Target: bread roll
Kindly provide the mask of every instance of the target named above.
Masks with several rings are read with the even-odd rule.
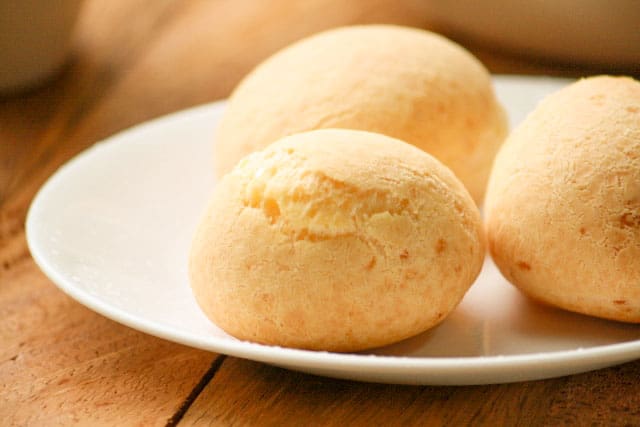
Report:
[[[446,167],[429,155],[401,141],[370,132],[326,129],[293,135],[245,158],[217,185],[208,210],[195,235],[190,258],[190,275],[193,292],[204,313],[220,327],[237,338],[261,343],[318,350],[353,351],[384,345],[415,335],[439,323],[455,308],[480,271],[484,256],[484,243],[479,213],[467,190]]]
[[[489,74],[482,64],[463,48],[441,36],[422,30],[385,25],[371,25],[338,28],[306,38],[277,53],[261,64],[240,83],[231,96],[215,138],[216,169],[219,176],[227,172],[244,156],[290,134],[321,128],[344,128],[370,131],[398,138],[430,153],[448,166],[461,179],[477,202],[482,200],[492,160],[507,131],[506,116],[495,98]]]
[[[579,81],[548,97],[536,109],[510,136],[497,156],[489,184],[486,203],[486,224],[491,254],[505,277],[527,294],[536,299],[574,312],[627,322],[640,322],[640,83],[630,78],[599,76]]]

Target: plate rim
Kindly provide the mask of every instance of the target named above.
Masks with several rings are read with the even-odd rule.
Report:
[[[398,373],[410,371],[415,374],[437,370],[441,373],[447,371],[482,369],[496,371],[503,369],[522,367],[548,368],[564,363],[585,363],[596,361],[611,365],[640,358],[640,339],[591,347],[520,354],[434,357],[329,352],[280,347],[239,340],[232,338],[210,336],[206,337],[146,319],[104,301],[95,295],[76,286],[51,264],[39,247],[38,234],[35,224],[36,218],[48,196],[60,181],[65,179],[67,171],[99,155],[102,150],[117,147],[142,133],[159,125],[174,126],[181,121],[197,120],[201,116],[219,113],[226,105],[227,100],[219,100],[192,107],[155,118],[119,132],[90,146],[64,163],[41,186],[32,200],[26,216],[25,226],[27,246],[36,264],[57,287],[77,302],[112,320],[150,335],[191,347],[227,355],[304,370],[300,365],[312,369],[339,368],[343,370],[367,370],[381,368]],[[567,82],[567,79],[544,76],[493,75],[494,81],[513,82]],[[487,384],[491,382],[469,382],[455,382],[455,384]],[[419,384],[436,384],[428,381]]]

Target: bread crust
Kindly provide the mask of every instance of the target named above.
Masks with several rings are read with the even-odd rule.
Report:
[[[266,149],[246,157],[218,184],[207,212],[195,236],[190,257],[190,275],[193,292],[203,311],[222,329],[240,339],[275,345],[318,350],[353,351],[384,345],[415,335],[441,322],[458,304],[479,273],[484,259],[484,239],[479,213],[467,190],[449,170],[434,158],[410,145],[385,136],[361,131],[328,129],[299,134],[282,139]]]
[[[513,133],[507,140],[497,156],[489,184],[485,208],[487,232],[491,254],[502,272],[515,286],[536,299],[575,312],[626,322],[640,322],[640,83],[630,78],[599,76],[579,81],[546,98]]]
[[[339,28],[320,33],[297,42],[270,57],[244,78],[230,97],[227,108],[215,135],[215,164],[218,176],[228,172],[243,157],[287,135],[320,128],[349,128],[380,133],[403,140],[433,155],[450,168],[463,181],[478,204],[482,200],[492,160],[507,131],[506,115],[495,98],[489,74],[482,64],[463,48],[441,36],[423,30],[387,25],[370,25]]]

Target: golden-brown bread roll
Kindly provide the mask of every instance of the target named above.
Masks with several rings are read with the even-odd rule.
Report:
[[[268,344],[320,350],[351,351],[389,344],[421,332],[439,323],[455,308],[480,271],[484,256],[484,243],[479,212],[468,192],[451,171],[429,155],[404,142],[381,135],[362,131],[325,129],[290,136],[244,158],[217,186],[207,212],[196,233],[190,256],[190,276],[193,292],[204,313],[220,327],[237,338]]]
[[[317,34],[296,43],[273,55],[245,77],[232,94],[215,139],[215,158],[218,177],[227,172],[244,156],[290,134],[321,128],[350,128],[385,134],[402,140],[430,153],[451,168],[467,187],[477,203],[482,200],[492,160],[507,131],[506,116],[495,98],[489,74],[480,62],[460,46],[438,35],[422,30],[386,25],[371,25],[338,28]]]
[[[485,208],[489,246],[494,260],[507,279],[533,298],[568,310],[595,316],[629,322],[640,322],[640,83],[630,78],[600,76],[579,81],[546,98],[513,133],[507,140],[496,158],[489,184]]]

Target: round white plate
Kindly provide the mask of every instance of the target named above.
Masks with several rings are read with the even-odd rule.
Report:
[[[489,259],[482,273],[457,310],[439,326],[423,334],[391,346],[357,354],[341,354],[280,348],[239,341],[222,332],[202,314],[191,294],[187,274],[187,256],[192,234],[215,183],[212,171],[212,134],[225,106],[220,102],[180,112],[128,130],[88,149],[57,171],[36,195],[27,218],[27,238],[34,259],[52,281],[75,300],[112,319],[158,337],[204,349],[321,375],[368,381],[413,384],[484,384],[539,379],[586,371],[640,358],[640,326],[604,321],[540,306],[524,298],[503,279]],[[515,124],[545,95],[568,83],[563,80],[523,77],[495,77],[496,88]]]

